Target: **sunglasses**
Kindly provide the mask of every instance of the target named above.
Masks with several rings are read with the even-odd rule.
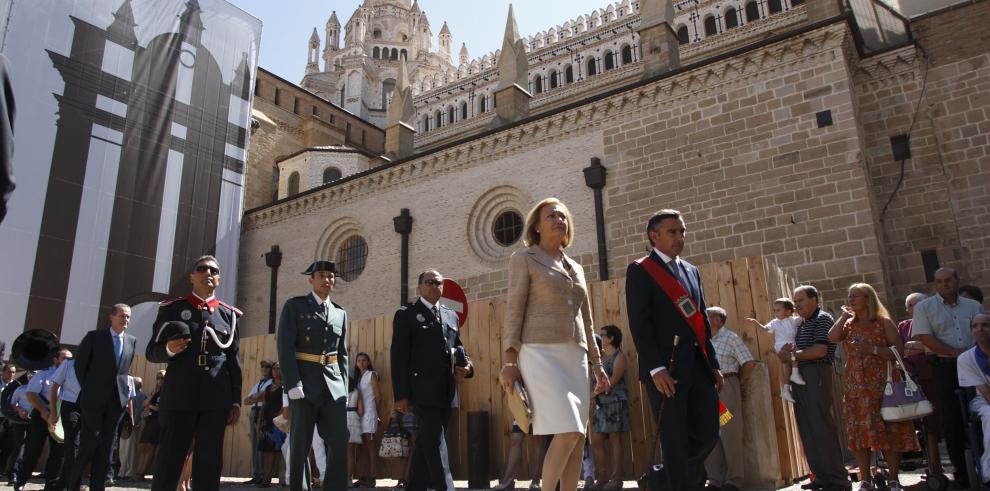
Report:
[[[205,265],[197,265],[195,271],[201,273],[208,272],[212,275],[220,275],[220,270],[211,266]]]
[[[428,279],[424,281],[424,284],[432,286],[440,286],[444,283],[441,281],[430,279]]]

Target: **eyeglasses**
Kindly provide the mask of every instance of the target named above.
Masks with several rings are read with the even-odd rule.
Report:
[[[220,275],[220,270],[211,266],[205,265],[197,265],[195,271],[201,273],[208,272],[212,275]]]
[[[444,283],[442,281],[430,279],[426,279],[428,280],[424,280],[424,284],[432,286],[440,286]]]

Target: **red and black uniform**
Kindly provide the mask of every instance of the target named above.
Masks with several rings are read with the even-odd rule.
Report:
[[[155,363],[167,363],[165,379],[162,386],[159,416],[161,435],[155,464],[152,491],[174,491],[179,482],[185,458],[194,440],[192,477],[198,491],[217,491],[219,487],[225,426],[231,408],[239,407],[242,382],[237,324],[242,311],[213,297],[203,299],[191,293],[187,297],[177,298],[161,302],[146,354],[148,361]],[[161,326],[168,321],[181,321],[189,326],[191,341],[183,352],[173,355],[167,351],[167,340],[161,334]]]

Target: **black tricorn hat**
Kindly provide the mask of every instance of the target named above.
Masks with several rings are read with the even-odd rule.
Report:
[[[161,326],[158,340],[163,338],[168,341],[179,339],[187,339],[191,338],[191,333],[189,325],[187,323],[180,321],[168,321]]]
[[[335,263],[331,261],[319,260],[313,262],[306,271],[305,271],[300,274],[308,275],[312,275],[317,272],[322,271],[327,271],[336,274]]]

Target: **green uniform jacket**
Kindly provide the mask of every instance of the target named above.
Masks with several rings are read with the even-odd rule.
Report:
[[[342,308],[331,302],[332,307],[327,318],[312,293],[306,295],[290,298],[283,307],[277,329],[277,349],[284,387],[287,392],[294,387],[302,387],[306,399],[316,404],[324,404],[336,401],[346,401],[348,382],[348,357],[346,345],[347,312]],[[296,360],[296,352],[317,355],[322,353],[337,354],[337,364],[322,366],[318,363]]]

